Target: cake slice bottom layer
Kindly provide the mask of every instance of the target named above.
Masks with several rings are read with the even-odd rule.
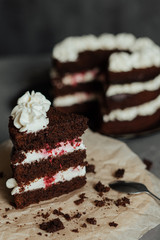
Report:
[[[47,188],[43,188],[32,191],[23,192],[23,193],[14,195],[14,201],[16,205],[17,206],[15,207],[20,209],[25,207],[31,204],[41,202],[39,201],[47,200],[52,198],[57,197],[61,195],[66,194],[81,187],[85,185],[86,181],[86,177],[84,176],[82,177],[78,177],[74,178],[70,181],[61,182],[55,185],[53,185]]]

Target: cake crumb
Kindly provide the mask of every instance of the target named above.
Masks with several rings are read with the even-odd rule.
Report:
[[[98,195],[101,197],[103,197],[103,192],[99,192]]]
[[[114,177],[118,179],[121,178],[123,178],[125,171],[125,169],[117,169],[114,174]]]
[[[105,205],[105,200],[102,200],[98,201],[100,200],[95,200],[94,203],[96,207],[101,207]]]
[[[105,186],[99,181],[96,185],[95,183],[94,189],[98,192],[107,192],[111,189],[109,188],[111,187]]]
[[[79,232],[78,228],[74,229],[73,229],[70,231],[77,233]]]
[[[85,197],[86,199],[85,193],[83,193],[79,195],[79,199],[74,201],[75,204],[78,205],[79,205],[84,202]]]
[[[71,216],[72,220],[74,218],[79,218],[83,215],[82,214],[78,212],[79,213],[76,213],[72,218]]]
[[[6,212],[10,210],[10,208],[5,208],[5,210]]]
[[[69,221],[75,218],[79,218],[83,215],[82,214],[78,212],[71,217],[69,214],[65,214],[59,210],[55,209],[53,212],[54,215],[55,213],[55,215],[64,217],[67,221]]]
[[[48,212],[44,214],[44,213],[41,214],[42,218],[47,219],[50,215]]]
[[[114,201],[113,200],[113,199],[107,197],[106,196],[105,201],[110,202]]]
[[[83,228],[87,228],[87,224],[85,223],[84,223],[80,226]]]
[[[144,157],[143,162],[146,166],[146,169],[149,170],[150,170],[153,164],[151,161],[145,158]]]
[[[77,205],[79,205],[83,203],[84,201],[85,200],[81,198],[81,199],[76,200],[73,202]]]
[[[64,217],[68,222],[69,220],[70,222],[71,218],[69,214],[65,214],[62,212],[61,211],[61,210],[54,209],[53,214],[55,214],[55,215]]]
[[[98,224],[97,223],[96,219],[94,218],[88,218],[86,219],[87,223],[94,225]]]
[[[122,197],[124,198],[118,199],[115,201],[114,200],[114,204],[118,207],[121,206],[126,207],[127,204],[130,204],[130,200],[126,197]]]
[[[54,219],[50,221],[42,223],[39,225],[40,229],[44,230],[45,231],[51,233],[64,229],[64,225],[63,224],[59,218],[55,218],[57,219]]]
[[[37,235],[42,235],[42,233],[40,232],[38,232]]]
[[[95,173],[93,174],[97,173],[95,171],[95,165],[93,164],[88,164],[86,167],[86,173]]]
[[[113,221],[114,222],[109,222],[108,226],[109,225],[111,227],[117,227],[119,225]]]

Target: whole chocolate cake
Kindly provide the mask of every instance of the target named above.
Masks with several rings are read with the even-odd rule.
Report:
[[[51,80],[53,87],[53,97],[54,95],[53,105],[58,109],[65,112],[73,112],[82,113],[86,115],[91,116],[94,121],[99,123],[98,130],[102,133],[111,135],[141,132],[157,126],[160,121],[160,49],[153,41],[148,38],[136,38],[131,34],[123,34],[118,35],[104,34],[98,37],[91,35],[79,37],[70,37],[55,46],[53,50],[53,66],[51,72]]]

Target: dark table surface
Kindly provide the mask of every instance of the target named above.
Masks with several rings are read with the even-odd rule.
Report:
[[[8,131],[8,118],[13,107],[15,106],[17,98],[19,97],[28,90],[41,91],[44,95],[51,100],[49,92],[50,87],[49,80],[48,72],[51,65],[51,59],[49,55],[45,55],[41,56],[30,56],[6,58],[0,59],[0,114],[1,112],[0,119],[1,119],[0,126],[0,143],[9,138]],[[151,134],[146,135],[130,139],[120,139],[123,141],[136,153],[143,159],[144,158],[151,160],[153,164],[151,171],[153,173],[158,177],[160,177],[160,130]],[[160,225],[150,231],[141,238],[141,240],[160,240]]]

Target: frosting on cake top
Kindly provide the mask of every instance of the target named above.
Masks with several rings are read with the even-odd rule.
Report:
[[[135,42],[136,41],[135,37],[131,34],[122,33],[117,35],[109,34],[103,34],[98,37],[97,37],[93,35],[89,35],[78,37],[69,37],[65,39],[61,42],[56,45],[53,50],[52,56],[62,62],[72,61],[76,61],[80,52],[82,52],[88,50],[94,51],[99,49],[110,50],[117,48],[121,50],[130,50]]]
[[[52,56],[61,62],[76,61],[78,58],[79,53],[88,50],[94,51],[99,49],[106,50],[112,50],[116,49],[121,50],[129,50],[132,54],[123,53],[119,53],[111,54],[109,61],[109,70],[118,72],[119,71],[128,71],[134,68],[142,68],[154,66],[160,66],[160,48],[150,39],[146,37],[136,39],[134,35],[125,33],[115,35],[111,34],[103,34],[98,37],[93,35],[89,35],[78,37],[69,37],[64,40],[56,45],[53,50]]]
[[[47,117],[47,112],[49,109],[51,104],[49,100],[46,99],[44,95],[43,96],[40,92],[36,92],[36,94],[33,90],[30,95],[29,91],[27,91],[23,96],[18,99],[17,104],[14,108],[11,113],[12,119],[13,117],[14,126],[19,129],[20,132],[24,132],[26,131],[27,133],[32,132],[36,132],[47,127],[49,120]]]
[[[109,71],[117,72],[126,71],[130,71],[133,69],[137,69],[151,67],[153,66],[160,67],[160,48],[156,46],[154,46],[151,48],[149,47],[139,52],[138,51],[131,54],[123,52],[118,53],[114,53],[110,56],[109,61]]]

